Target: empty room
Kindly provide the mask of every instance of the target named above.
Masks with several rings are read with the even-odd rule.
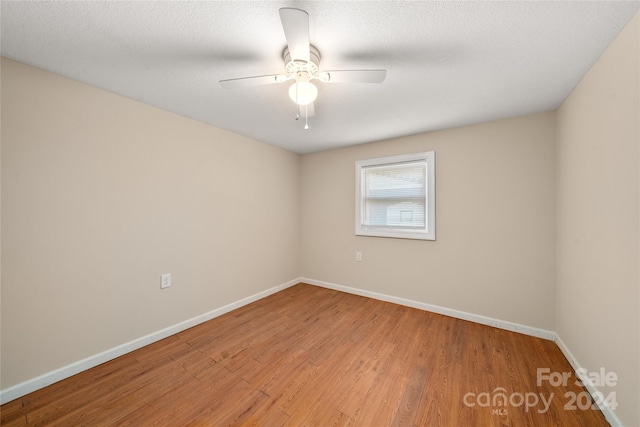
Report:
[[[640,1],[454,2],[406,1],[1,1],[0,160],[0,425],[5,426],[607,426],[640,427]]]

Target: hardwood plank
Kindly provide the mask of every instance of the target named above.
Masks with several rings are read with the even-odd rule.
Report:
[[[337,409],[351,418],[356,414],[358,409],[366,405],[368,396],[377,392],[384,377],[388,375],[389,367],[392,361],[391,355],[398,345],[386,342],[379,346],[374,344],[367,347],[367,351],[363,354],[358,362],[360,368],[353,373],[353,376],[349,382],[347,387],[341,392],[336,391],[335,396]]]
[[[418,403],[422,401],[424,389],[424,384],[428,383],[432,371],[428,368],[423,366],[415,365],[412,371],[409,375],[407,383],[403,391],[401,400],[398,405],[398,409],[395,412],[393,420],[389,425],[400,427],[413,425],[419,407]]]
[[[297,402],[301,401],[300,393],[302,389],[310,390],[311,386],[307,387],[308,384],[315,384],[319,369],[317,366],[307,362],[299,367],[299,369],[295,374],[284,377],[278,382],[271,382],[266,386],[264,391],[271,397],[271,401],[278,405],[279,410],[286,414],[283,408],[287,408],[293,401]]]
[[[384,376],[381,386],[367,396],[366,405],[359,407],[353,415],[354,425],[361,426],[372,426],[377,425],[384,426],[388,426],[392,425],[396,414],[401,402],[402,396],[408,381],[409,380],[405,377],[394,372]]]
[[[17,399],[2,406],[0,412],[0,426],[10,426],[14,427],[27,425],[26,413],[25,409],[23,405],[23,399]]]
[[[544,340],[394,304],[304,284],[299,284],[1,406],[0,423],[4,426],[44,425],[127,426],[167,425],[326,426],[604,426],[608,425],[599,410],[565,410],[566,393],[584,393],[570,366],[555,343]],[[500,391],[507,397],[522,395],[549,398],[548,407],[517,405],[518,401],[492,402]],[[537,368],[573,375],[567,385],[553,386],[548,381],[538,384]]]
[[[329,410],[327,411],[323,411],[315,412],[307,417],[305,424],[305,426],[342,427],[353,426],[353,420],[349,417],[343,413],[338,410]]]
[[[131,379],[108,393],[103,393],[93,390],[89,399],[84,398],[74,401],[63,400],[68,405],[64,409],[58,405],[49,405],[41,411],[27,412],[28,424],[53,426],[88,425],[108,425],[107,421],[114,421],[124,416],[133,410],[150,402],[171,391],[190,380],[189,376],[185,375],[185,370],[176,362],[168,364],[164,364],[153,370],[151,375],[140,375]]]
[[[270,400],[258,408],[246,421],[245,421],[240,425],[247,427],[257,427],[261,426],[280,427],[285,426],[288,422],[289,416],[278,408],[273,406],[274,402]]]
[[[28,394],[22,398],[25,407],[29,407],[30,411],[59,399],[61,395],[68,396],[77,391],[81,392],[88,387],[96,387],[108,383],[117,388],[118,381],[113,378],[126,377],[135,374],[139,370],[144,371],[150,368],[143,366],[135,359],[135,356],[130,353],[85,371]]]

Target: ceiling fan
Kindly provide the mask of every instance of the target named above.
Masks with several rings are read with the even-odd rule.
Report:
[[[320,52],[310,44],[309,27],[309,16],[306,11],[294,8],[281,8],[279,12],[287,44],[283,54],[283,58],[285,65],[285,73],[281,74],[255,76],[220,80],[219,83],[226,88],[236,88],[294,81],[289,90],[289,96],[297,105],[296,121],[304,110],[305,119],[305,129],[309,129],[307,118],[315,115],[314,103],[319,90],[311,81],[316,80],[322,83],[380,83],[386,78],[386,70],[382,69],[360,70],[319,70]]]

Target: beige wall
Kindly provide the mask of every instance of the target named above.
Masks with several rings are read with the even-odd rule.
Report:
[[[555,330],[555,262],[555,121],[553,113],[529,116],[306,155],[302,157],[301,242],[301,272],[304,277],[441,306],[549,330]],[[355,196],[355,161],[429,150],[436,150],[436,202],[437,241],[423,241],[354,236]],[[364,261],[356,263],[355,252],[362,251]]]
[[[2,374],[3,389],[286,282],[298,276],[299,156],[283,150],[2,58]],[[172,272],[173,287],[160,290],[160,274]]]
[[[590,371],[597,371],[602,367],[620,377],[617,387],[602,389],[606,394],[615,390],[619,405],[617,415],[626,426],[640,426],[640,335],[639,226],[640,86],[640,70],[638,62],[640,54],[640,16],[636,15],[566,100],[557,113],[557,173],[558,177],[557,220],[557,332],[579,363]]]

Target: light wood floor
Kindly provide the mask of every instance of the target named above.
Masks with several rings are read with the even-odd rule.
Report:
[[[54,426],[223,426],[227,425],[304,426],[608,426],[599,410],[568,410],[563,407],[570,401],[564,394],[584,392],[571,380],[566,387],[551,387],[547,381],[537,386],[536,368],[549,368],[550,372],[574,372],[556,345],[552,342],[397,305],[304,284],[298,285],[1,406],[1,426],[41,425]],[[542,401],[528,409],[521,399],[534,403],[534,394],[551,402],[547,411]],[[490,406],[492,398],[501,391],[508,397],[505,405]]]

